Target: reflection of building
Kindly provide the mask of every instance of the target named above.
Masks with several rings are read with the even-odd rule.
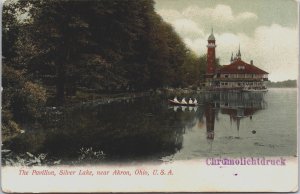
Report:
[[[209,103],[205,108],[206,125],[207,135],[207,139],[213,140],[214,138],[214,132],[215,116],[215,111],[213,105],[214,104]]]
[[[267,104],[264,99],[265,93],[256,92],[254,93],[247,93],[223,91],[221,92],[210,92],[204,93],[199,97],[204,104],[204,106],[197,107],[194,111],[190,111],[187,107],[177,106],[179,107],[172,107],[173,110],[178,113],[183,113],[181,119],[185,121],[185,125],[189,128],[196,126],[200,129],[206,128],[206,138],[211,145],[215,137],[215,122],[218,122],[219,114],[228,115],[230,119],[230,123],[235,123],[238,131],[240,127],[240,123],[246,118],[250,118],[252,121],[252,118],[257,112],[266,108]],[[219,129],[224,131],[225,129]]]
[[[252,119],[252,116],[258,112],[259,110],[267,108],[266,107],[266,103],[264,100],[264,93],[221,93],[220,96],[220,110],[221,114],[225,114],[229,115],[231,123],[232,121],[236,122],[237,126],[237,130],[239,130],[241,119],[249,117]]]
[[[207,52],[207,57],[206,80],[206,86],[210,89],[220,89],[224,90],[229,89],[265,89],[264,81],[268,81],[268,73],[261,69],[253,65],[253,61],[251,60],[250,64],[246,63],[247,62],[242,61],[240,47],[235,57],[231,56],[230,64],[221,66],[222,67],[216,67],[216,63],[215,48],[216,48],[215,39],[214,35],[212,30],[212,32],[208,39]]]
[[[223,107],[222,109],[221,107],[221,113],[223,114],[227,114],[231,116],[229,117],[233,119],[240,118],[249,117],[255,114],[259,109],[257,108],[237,108],[239,107],[231,108],[227,108]]]
[[[207,139],[209,140],[213,140],[215,134],[214,129],[215,125],[215,121],[219,113],[229,115],[231,124],[233,122],[235,122],[237,127],[238,132],[240,127],[240,122],[245,118],[250,118],[252,121],[252,116],[258,112],[258,111],[266,108],[266,103],[264,100],[264,93],[245,93],[220,92],[209,95],[208,97],[210,100],[205,107],[206,127]]]
[[[226,114],[230,116],[230,122],[235,121],[237,125],[237,130],[239,130],[240,124],[240,122],[242,118],[250,117],[251,120],[252,118],[252,116],[260,109],[256,108],[240,108],[236,107],[234,108],[228,108],[224,107],[220,109],[222,114]]]

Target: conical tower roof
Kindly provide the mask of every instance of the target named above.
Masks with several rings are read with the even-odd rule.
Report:
[[[230,62],[233,62],[234,61],[233,52],[231,56]]]
[[[213,32],[213,28],[212,28],[210,36],[209,35],[208,40],[215,40],[215,38]]]
[[[239,43],[239,49],[237,55],[240,59],[241,58],[240,45]]]

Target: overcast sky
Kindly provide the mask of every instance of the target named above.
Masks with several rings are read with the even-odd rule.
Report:
[[[298,75],[298,43],[297,2],[293,0],[201,0],[156,0],[155,8],[165,21],[171,24],[182,38],[186,45],[198,55],[202,55],[206,53],[206,49],[207,39],[213,26],[217,46],[216,54],[220,59],[221,65],[229,64],[230,57],[232,52],[237,53],[239,43],[241,46],[242,60],[249,63],[252,58],[255,65],[269,72],[269,77],[271,81],[280,81],[290,79],[296,79]]]

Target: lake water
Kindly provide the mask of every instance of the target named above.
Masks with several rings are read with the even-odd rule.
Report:
[[[27,152],[37,155],[41,153],[47,154],[47,159],[54,161],[59,159],[62,164],[72,164],[79,160],[85,161],[87,163],[122,162],[155,162],[193,159],[214,156],[295,156],[297,149],[297,89],[271,89],[266,93],[231,93],[221,92],[189,95],[197,98],[200,103],[199,107],[183,107],[169,106],[166,95],[161,95],[142,97],[129,100],[116,101],[103,105],[89,104],[66,109],[62,111],[47,115],[41,127],[28,129],[25,133],[19,135],[11,140],[4,143],[3,148],[11,150],[15,153],[21,155]],[[101,153],[105,154],[104,160]]]

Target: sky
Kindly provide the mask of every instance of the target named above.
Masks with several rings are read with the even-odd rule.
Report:
[[[187,46],[199,56],[207,53],[207,39],[213,28],[217,46],[216,51],[216,55],[220,60],[221,65],[226,65],[230,63],[231,52],[236,53],[240,44],[242,56],[242,60],[248,63],[253,60],[254,65],[268,72],[270,81],[281,81],[289,79],[297,79],[298,75],[298,49],[299,45],[298,34],[298,13],[297,2],[293,0],[202,0],[155,0],[155,10],[165,21],[171,24]]]

